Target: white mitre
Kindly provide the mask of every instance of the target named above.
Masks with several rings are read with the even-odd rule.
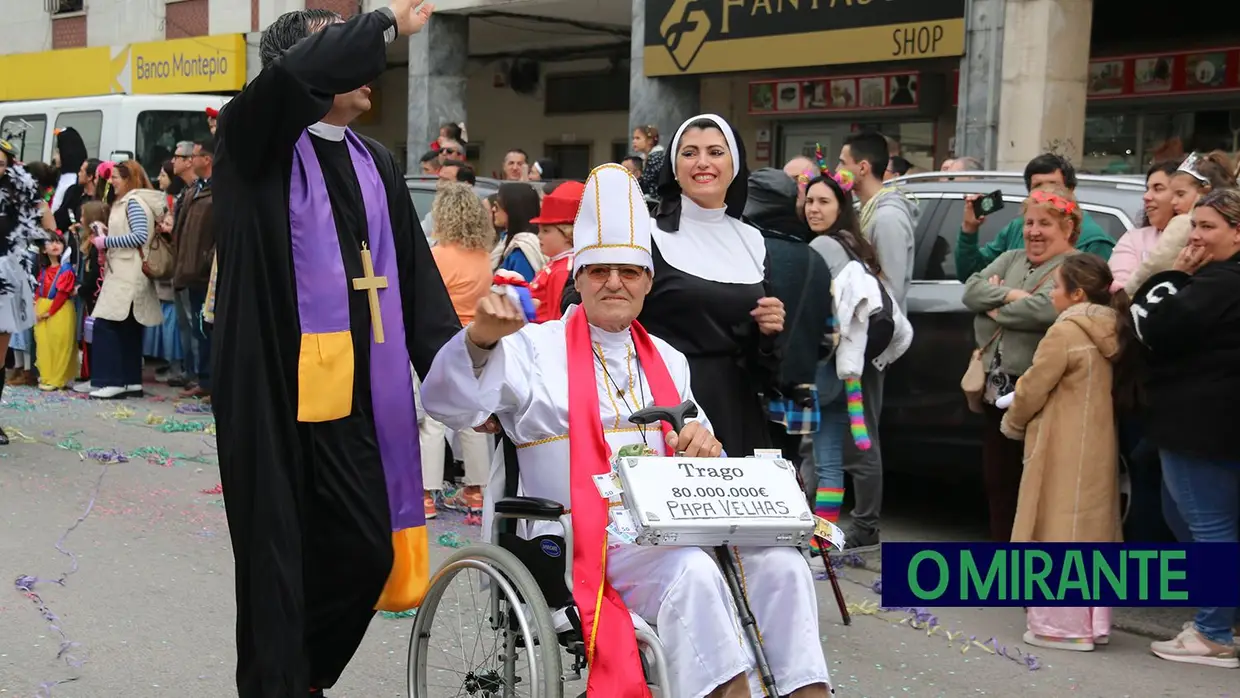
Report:
[[[620,164],[608,163],[596,167],[588,177],[573,229],[574,245],[573,275],[585,266],[597,264],[634,265],[653,270],[651,247],[650,219],[640,186],[630,172]]]

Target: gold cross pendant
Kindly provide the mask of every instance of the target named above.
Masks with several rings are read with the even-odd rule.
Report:
[[[379,344],[384,343],[384,338],[378,290],[388,288],[388,278],[383,276],[375,276],[371,252],[367,245],[363,243],[361,254],[363,269],[363,277],[353,279],[353,290],[367,292],[375,342]]]

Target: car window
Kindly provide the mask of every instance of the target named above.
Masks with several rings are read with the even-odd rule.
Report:
[[[965,203],[963,199],[944,199],[942,205],[945,212],[939,222],[938,239],[934,241],[932,250],[923,276],[918,280],[955,280],[957,276],[954,253],[963,218]],[[1017,202],[1005,201],[1005,207],[987,217],[979,231],[979,246],[983,246],[995,240],[999,233],[1020,214],[1020,206]]]
[[[409,190],[412,202],[417,215],[420,220],[430,213],[435,196],[435,191],[432,189],[410,188]]]
[[[1109,212],[1086,209],[1090,216],[1112,239],[1117,240],[1128,230],[1128,225],[1119,217]]]

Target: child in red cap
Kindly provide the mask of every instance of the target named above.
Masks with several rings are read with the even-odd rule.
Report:
[[[584,191],[584,184],[573,180],[562,184],[542,199],[540,216],[530,221],[538,225],[541,251],[549,260],[529,285],[531,296],[538,301],[536,322],[540,323],[558,319],[562,316],[561,307],[561,296],[569,277],[572,264],[573,238],[574,223]]]

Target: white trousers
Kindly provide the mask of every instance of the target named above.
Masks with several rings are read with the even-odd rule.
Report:
[[[735,604],[713,553],[702,548],[625,545],[611,548],[607,554],[607,578],[633,612],[655,627],[670,665],[667,669],[677,698],[701,698],[740,673],[747,673],[753,697],[764,696],[752,650],[738,621]],[[805,686],[831,682],[819,636],[816,588],[807,562],[797,548],[740,548],[738,571],[762,638],[766,656],[780,692],[785,695]]]
[[[446,429],[445,425],[427,417],[418,423],[424,486],[424,490],[442,490],[444,485],[444,466]],[[459,450],[456,454],[464,463],[466,486],[481,486],[487,483],[490,467],[492,452],[489,435],[467,430],[455,433]]]

